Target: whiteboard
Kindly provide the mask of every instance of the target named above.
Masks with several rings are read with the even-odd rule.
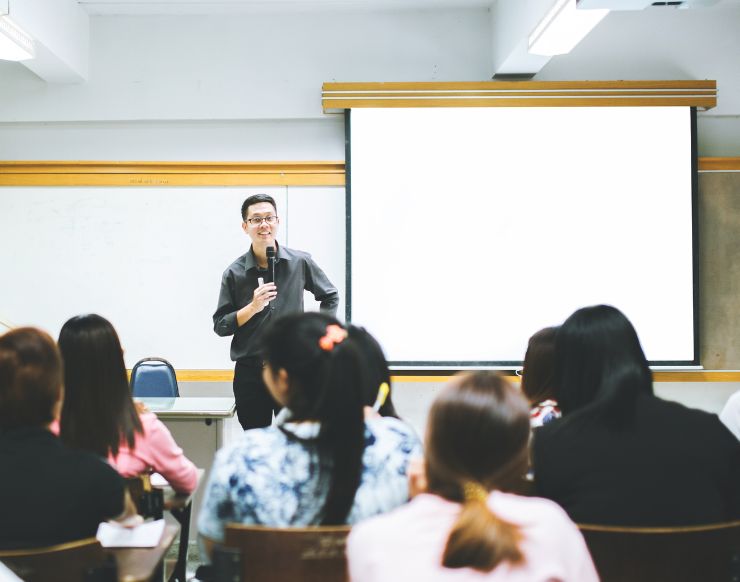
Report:
[[[619,307],[635,325],[648,358],[656,363],[695,363],[695,292],[691,110],[687,107],[494,108],[352,109],[350,120],[351,264],[351,320],[363,323],[382,340],[387,356],[397,366],[448,366],[513,364],[523,360],[528,338],[540,328],[559,324],[579,307],[603,303]]]
[[[309,252],[344,296],[345,278],[344,187],[291,187],[217,188],[211,187],[73,188],[62,187],[34,188],[0,188],[0,315],[15,324],[42,327],[56,338],[64,322],[74,315],[95,312],[109,319],[119,332],[128,368],[143,357],[156,356],[167,358],[177,369],[227,369],[233,366],[229,359],[229,338],[220,338],[213,332],[212,315],[216,307],[222,273],[231,262],[249,249],[250,240],[241,228],[240,208],[245,197],[262,191],[275,197],[281,219],[278,243]],[[306,309],[318,309],[318,305],[308,293]]]

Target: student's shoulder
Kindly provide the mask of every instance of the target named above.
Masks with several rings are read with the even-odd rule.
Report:
[[[349,536],[355,542],[373,539],[380,540],[387,540],[389,535],[404,531],[403,524],[416,521],[419,517],[430,513],[439,510],[433,495],[421,494],[409,502],[394,508],[389,511],[366,518],[353,525]],[[380,547],[385,547],[381,542]],[[370,543],[367,547],[372,547]]]
[[[276,426],[246,430],[229,444],[220,449],[217,453],[217,458],[221,463],[236,462],[249,462],[260,459],[270,458],[279,453],[287,443],[287,439],[283,432]]]
[[[116,469],[109,464],[106,460],[91,452],[73,449],[65,447],[62,463],[66,472],[83,482],[89,481],[93,483],[103,481],[116,484],[122,483],[122,479]]]
[[[139,414],[139,418],[142,425],[145,440],[151,438],[160,439],[172,435],[166,425],[158,418],[156,414],[150,411],[147,411]]]
[[[524,496],[506,492],[496,491],[491,496],[489,501],[493,510],[517,523],[524,524],[528,521],[560,525],[573,523],[563,508],[554,501],[540,497]]]
[[[366,421],[367,428],[375,435],[391,438],[407,440],[408,439],[419,440],[413,428],[404,421],[394,417],[377,417]]]
[[[694,408],[689,407],[677,402],[654,397],[649,400],[652,413],[662,427],[671,426],[677,431],[689,436],[692,430],[723,437],[726,431],[717,414]]]
[[[403,421],[393,417],[381,417],[366,421],[367,437],[367,443],[374,451],[389,455],[396,455],[401,454],[404,458],[421,454],[421,442],[412,427]]]

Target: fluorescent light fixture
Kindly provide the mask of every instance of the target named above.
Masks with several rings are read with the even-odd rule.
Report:
[[[528,40],[529,53],[546,56],[567,54],[609,13],[609,9],[577,9],[577,0],[557,0],[553,6],[531,33]]]
[[[0,60],[20,61],[35,58],[34,39],[14,23],[7,14],[4,15],[0,14]]]

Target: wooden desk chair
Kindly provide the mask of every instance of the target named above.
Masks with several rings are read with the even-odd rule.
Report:
[[[31,549],[7,550],[0,551],[0,560],[20,578],[26,582],[82,582],[90,578],[86,575],[89,571],[102,566],[106,561],[105,553],[95,537],[58,545]]]
[[[346,582],[348,578],[345,550],[346,540],[350,530],[350,526],[332,526],[300,528],[275,528],[230,524],[226,527],[224,547],[239,548],[241,555],[241,581],[246,582],[294,582],[298,580],[302,582]]]
[[[619,527],[578,524],[579,528],[584,536],[602,582],[659,582],[663,581],[678,582],[727,582],[740,580],[740,521],[701,526],[649,528],[641,527]]]

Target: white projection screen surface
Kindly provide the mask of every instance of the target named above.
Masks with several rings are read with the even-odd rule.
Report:
[[[694,113],[689,107],[490,108],[353,109],[348,118],[348,234],[348,319],[376,334],[394,368],[516,365],[523,359],[528,338],[540,328],[561,323],[579,307],[603,303],[619,307],[635,325],[648,359],[657,366],[698,364],[694,247],[695,180]]]

